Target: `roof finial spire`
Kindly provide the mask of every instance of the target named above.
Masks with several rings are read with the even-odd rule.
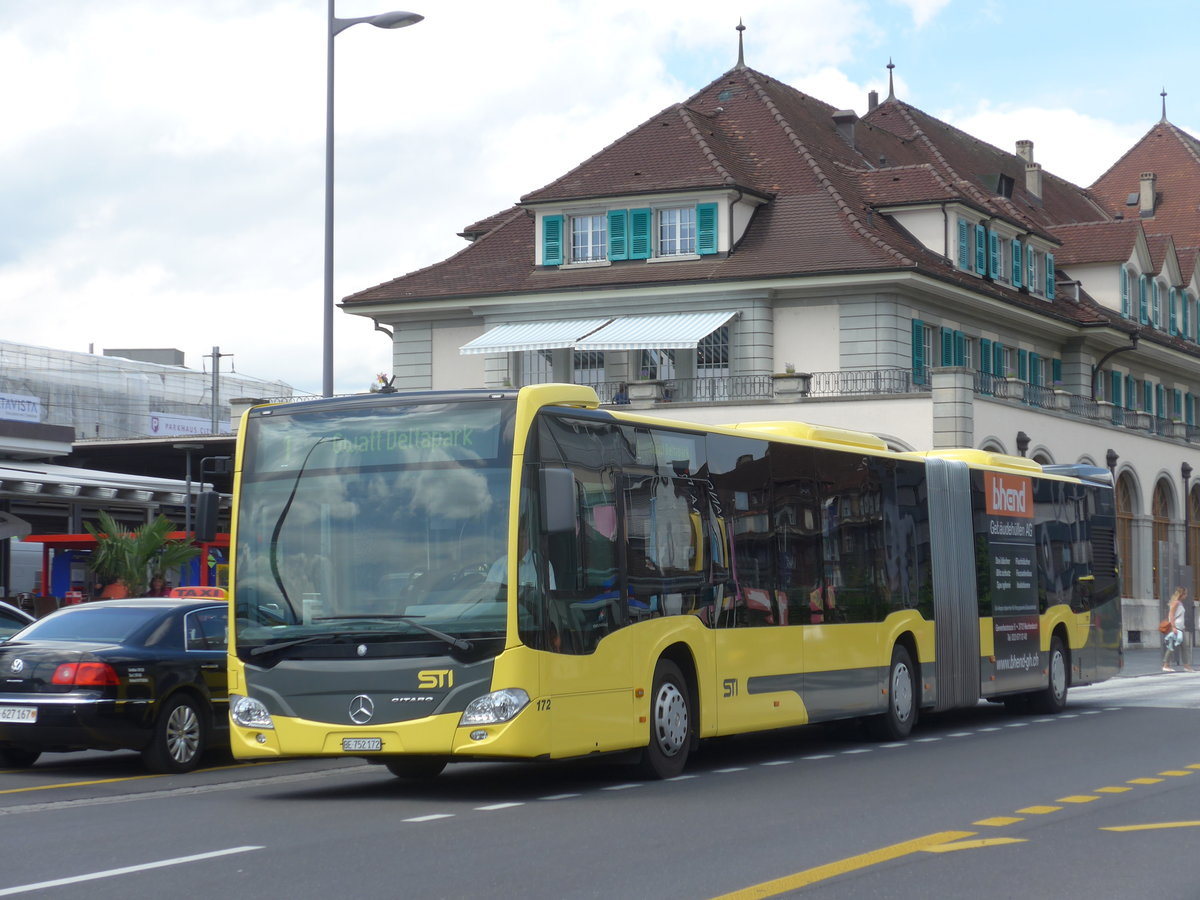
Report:
[[[745,68],[743,44],[743,34],[745,27],[740,17],[739,23],[736,27],[738,34],[738,53],[737,68]]]
[[[1160,96],[1162,97],[1162,107],[1161,122],[1167,122],[1166,101],[1167,92],[1163,86]]]
[[[889,71],[889,91],[888,100],[895,99],[895,95],[893,77],[893,71],[895,66],[891,58],[889,56],[889,62],[886,67]]]

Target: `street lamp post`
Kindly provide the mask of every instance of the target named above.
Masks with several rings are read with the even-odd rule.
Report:
[[[362,17],[341,19],[335,17],[334,0],[328,0],[326,146],[325,171],[323,351],[322,396],[329,397],[333,395],[333,337],[334,315],[333,284],[333,222],[334,138],[334,37],[354,24],[367,23],[386,30],[400,28],[419,23],[424,17],[414,13],[397,11]]]

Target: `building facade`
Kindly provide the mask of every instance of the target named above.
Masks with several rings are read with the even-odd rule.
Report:
[[[1200,240],[1200,143],[1163,118],[1094,184],[1084,189],[1041,169],[1029,140],[1008,151],[988,145],[896,98],[869,96],[866,114],[836,109],[744,65],[740,63],[688,99],[659,113],[550,184],[463,230],[468,245],[452,258],[345,298],[343,308],[393,330],[395,388],[406,390],[515,386],[551,381],[592,384],[602,399],[652,408],[657,415],[713,423],[791,419],[873,432],[899,450],[969,447],[1029,456],[1044,463],[1085,463],[1109,468],[1115,478],[1127,640],[1132,646],[1158,643],[1157,624],[1175,581],[1196,578],[1183,567],[1200,552],[1200,498],[1189,467],[1200,464],[1200,315],[1196,260]]]

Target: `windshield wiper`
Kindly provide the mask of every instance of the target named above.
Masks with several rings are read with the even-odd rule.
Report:
[[[289,648],[322,640],[326,640],[332,643],[340,643],[350,639],[378,636],[378,632],[340,632],[338,633],[326,633],[309,635],[290,640],[260,645],[249,650],[249,655],[256,656],[265,653]]]
[[[314,617],[312,621],[384,620],[397,620],[404,621],[416,628],[451,645],[452,647],[465,651],[471,650],[473,646],[471,642],[445,633],[415,620],[422,617],[396,614],[378,614],[376,615],[351,615]]]

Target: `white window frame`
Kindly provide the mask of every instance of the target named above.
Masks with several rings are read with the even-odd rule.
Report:
[[[606,213],[577,213],[569,216],[570,239],[570,253],[569,262],[573,264],[602,262],[608,259],[608,218]]]
[[[697,256],[697,220],[696,205],[664,207],[655,211],[655,255],[664,258],[675,258]]]

